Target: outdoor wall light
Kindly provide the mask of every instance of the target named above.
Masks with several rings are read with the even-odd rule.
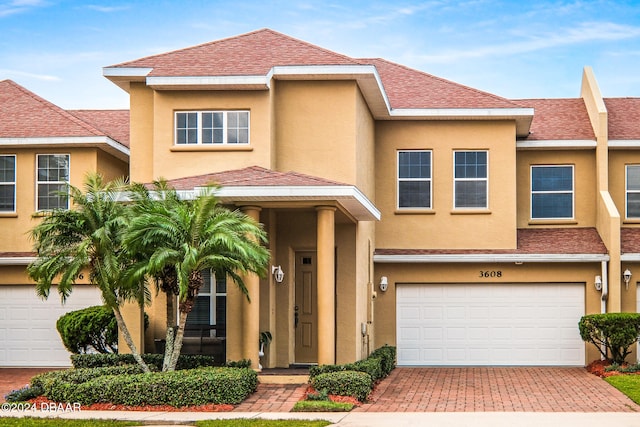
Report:
[[[272,266],[272,274],[274,278],[277,283],[281,283],[283,281],[284,277],[284,273],[281,267],[282,266]]]
[[[601,276],[597,275],[596,277],[595,275],[595,287],[597,291],[601,291],[602,289],[602,280]]]
[[[382,276],[380,280],[380,284],[379,285],[380,289],[382,292],[386,292],[388,288],[388,279],[386,276]]]
[[[628,290],[629,283],[631,279],[632,275],[632,274],[629,269],[626,269],[623,274],[623,278],[625,283],[626,289]]]

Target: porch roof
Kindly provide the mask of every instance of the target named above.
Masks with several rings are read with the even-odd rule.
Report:
[[[381,215],[378,209],[356,186],[296,172],[280,172],[257,166],[169,180],[168,184],[180,192],[185,198],[193,197],[203,191],[205,187],[215,185],[220,187],[215,191],[216,196],[224,203],[244,204],[253,203],[267,203],[306,202],[314,205],[330,203],[334,204],[355,219],[361,221],[379,220]]]
[[[0,252],[0,265],[27,265],[36,260],[37,253],[33,252]]]
[[[438,262],[585,262],[600,262],[609,260],[608,252],[598,233],[595,228],[546,228],[542,229],[517,229],[517,247],[513,249],[376,249],[374,255],[374,262],[385,263],[415,263]]]
[[[621,261],[640,261],[640,228],[621,228]]]

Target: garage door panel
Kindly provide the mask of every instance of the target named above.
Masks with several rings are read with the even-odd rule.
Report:
[[[584,284],[503,284],[481,285],[404,285],[400,284],[396,286],[397,298],[398,365],[584,365],[584,344],[579,336],[577,324],[584,311]],[[420,318],[405,322],[404,308],[411,312],[417,307],[422,307]],[[407,342],[403,330],[415,328],[417,324],[421,331],[417,339],[414,333]],[[402,350],[409,344],[414,351],[408,352]]]
[[[58,367],[70,366],[70,354],[64,347],[55,326],[57,319],[65,313],[101,303],[100,293],[96,288],[87,286],[76,286],[64,306],[61,302],[55,288],[51,290],[51,296],[46,300],[39,299],[33,286],[0,286],[0,347],[0,366],[25,366]]]

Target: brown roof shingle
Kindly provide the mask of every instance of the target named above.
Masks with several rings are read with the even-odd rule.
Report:
[[[621,228],[621,251],[624,255],[624,253],[640,253],[640,228]]]
[[[523,255],[540,254],[607,254],[608,252],[598,233],[595,228],[546,228],[542,229],[517,229],[517,249],[440,249],[376,249],[375,254],[380,255],[432,255],[451,254],[455,255],[474,254],[519,254]]]
[[[608,115],[608,136],[610,140],[640,140],[640,98],[605,98],[604,100]]]
[[[584,102],[581,98],[570,98],[568,99],[525,99],[516,101],[521,105],[527,107],[534,108],[534,114],[531,126],[530,134],[525,140],[595,140],[595,135]]]
[[[124,146],[129,147],[130,123],[130,114],[129,110],[67,110],[72,114],[91,124],[102,131],[110,137]]]

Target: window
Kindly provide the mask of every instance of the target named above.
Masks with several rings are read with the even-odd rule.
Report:
[[[454,208],[487,208],[488,180],[488,151],[456,151],[454,154]]]
[[[626,165],[626,218],[640,218],[640,165]]]
[[[0,155],[0,212],[16,212],[16,155]]]
[[[432,175],[431,156],[431,151],[398,151],[398,208],[431,208],[431,179]]]
[[[201,144],[205,145],[214,144],[220,145],[227,144],[249,144],[249,111],[199,111],[197,112],[175,112],[175,140],[177,145],[190,144]]]
[[[573,166],[531,166],[531,219],[568,219],[573,218]]]
[[[68,197],[69,169],[69,155],[55,154],[50,155],[37,155],[37,176],[36,180],[37,192],[37,210],[68,209]]]
[[[187,318],[185,334],[201,336],[209,336],[226,337],[226,276],[218,277],[209,270],[203,270],[202,272],[204,283],[199,292],[194,306]]]

